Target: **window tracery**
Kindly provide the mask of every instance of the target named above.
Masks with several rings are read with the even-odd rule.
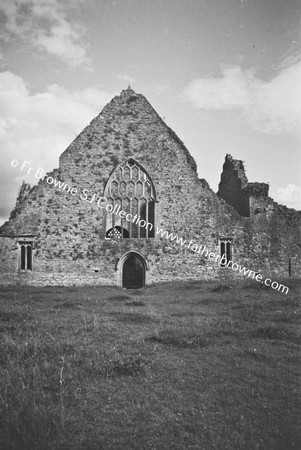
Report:
[[[113,212],[106,212],[106,237],[118,239],[127,238],[150,238],[154,237],[155,208],[156,195],[154,186],[149,176],[143,167],[132,159],[129,160],[117,167],[109,179],[105,191],[105,196],[107,199],[107,205],[112,205],[109,209]],[[124,217],[120,217],[115,211],[123,211],[126,213]]]

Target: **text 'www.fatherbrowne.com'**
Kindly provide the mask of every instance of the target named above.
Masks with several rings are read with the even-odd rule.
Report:
[[[253,279],[274,289],[288,294],[290,288],[268,278],[264,279],[262,275],[239,265],[239,264],[227,259],[225,254],[221,255],[212,252],[206,248],[206,245],[197,245],[192,239],[189,242],[176,234],[170,233],[157,227],[156,234],[178,244],[182,247],[186,248],[193,252],[206,257],[210,260],[220,263],[221,267],[227,267]],[[87,189],[78,190],[77,187],[72,187],[65,182],[56,179],[52,176],[47,174],[44,169],[39,167],[35,172],[35,178],[42,180],[56,188],[71,194],[73,196],[79,195],[81,200],[91,203],[95,203],[101,209],[105,208],[107,212],[117,215],[121,218],[152,231],[153,224],[146,221],[136,214],[134,215],[115,207],[109,203],[106,197],[99,197],[97,193],[92,193]],[[26,171],[29,175],[34,169],[28,161],[23,161],[20,171]],[[20,164],[15,158],[11,162],[11,166],[15,168]]]
[[[226,254],[220,255],[215,253],[206,248],[206,245],[198,245],[192,240],[188,241],[174,233],[168,233],[167,231],[157,227],[156,234],[178,244],[182,247],[186,248],[193,252],[201,255],[206,257],[210,260],[219,263],[222,267],[226,268],[230,268],[235,271],[243,275],[256,280],[256,281],[272,288],[286,294],[289,292],[289,288],[281,284],[276,281],[273,281],[269,278],[264,278],[261,274],[242,266],[237,263],[227,259]]]

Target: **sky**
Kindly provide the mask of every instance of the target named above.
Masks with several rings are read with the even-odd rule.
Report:
[[[271,195],[278,203],[301,210],[301,101],[300,0],[4,0],[0,0],[0,179],[1,185],[0,208],[0,225],[7,219],[15,204],[16,196],[22,180],[35,185],[37,180],[19,169],[21,164],[26,159],[34,169],[42,168],[47,171],[57,168],[60,154],[114,96],[118,94],[130,84],[135,91],[144,95],[163,119],[178,135],[197,162],[199,177],[207,180],[216,193],[225,156],[228,152],[236,159],[244,160],[249,181],[269,182]],[[10,166],[13,159],[19,160],[19,167]]]

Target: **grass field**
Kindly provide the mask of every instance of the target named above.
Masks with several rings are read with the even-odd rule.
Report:
[[[2,287],[0,297],[0,336],[1,342],[0,367],[0,449],[40,450],[47,449],[246,449],[300,449],[300,364],[300,302],[301,280],[283,280],[291,292],[285,295],[252,281],[247,284],[220,284],[216,282],[182,282],[154,285],[141,290],[126,291],[116,287],[44,287]]]

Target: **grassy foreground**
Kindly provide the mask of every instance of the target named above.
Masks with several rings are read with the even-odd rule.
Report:
[[[285,280],[291,292],[285,295],[252,281],[247,284],[220,284],[216,282],[179,282],[151,286],[139,291],[126,291],[116,287],[44,287],[2,287],[0,297],[0,449],[60,449],[205,449],[300,449],[300,364],[300,303],[301,281]]]

